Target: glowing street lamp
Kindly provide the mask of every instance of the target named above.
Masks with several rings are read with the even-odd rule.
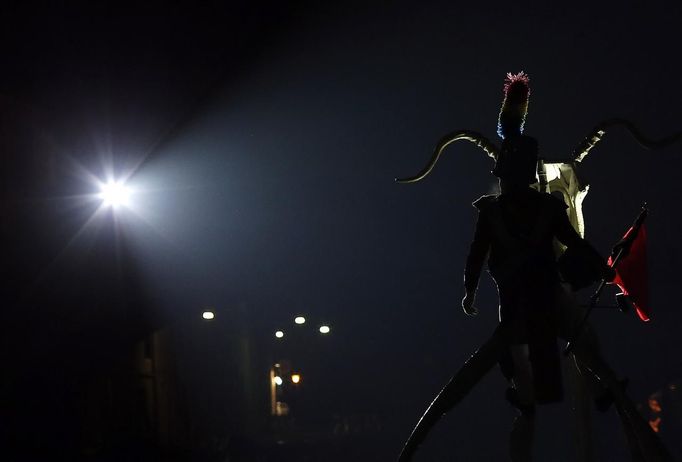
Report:
[[[202,318],[206,320],[212,320],[215,318],[215,314],[213,311],[207,310],[202,313]]]
[[[101,199],[104,206],[115,208],[129,204],[130,190],[122,181],[110,181],[101,185],[99,197]]]
[[[300,383],[301,379],[301,375],[299,374],[292,374],[291,379],[294,384],[296,384]]]
[[[323,334],[328,334],[330,331],[331,330],[329,326],[327,325],[323,325],[319,327],[319,332]]]
[[[306,321],[305,317],[301,316],[297,316],[294,320],[295,323],[299,325],[301,325],[305,323]]]
[[[275,337],[279,339],[283,338],[284,336],[284,332],[280,330],[279,330],[275,332]]]
[[[283,379],[279,376],[275,376],[273,380],[274,380],[274,382],[277,386],[281,386],[283,383]]]

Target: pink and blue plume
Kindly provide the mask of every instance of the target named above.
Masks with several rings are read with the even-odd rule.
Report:
[[[522,71],[517,74],[508,73],[506,77],[504,88],[504,98],[498,119],[498,126],[497,133],[503,139],[512,136],[517,136],[523,133],[528,107],[530,91],[528,75]]]

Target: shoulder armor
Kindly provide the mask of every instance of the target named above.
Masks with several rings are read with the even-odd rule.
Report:
[[[485,209],[487,208],[496,201],[498,196],[496,195],[484,195],[472,203],[472,205],[480,211]]]

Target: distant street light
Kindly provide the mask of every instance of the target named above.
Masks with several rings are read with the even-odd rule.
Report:
[[[281,386],[283,383],[283,379],[279,376],[275,376],[274,379],[275,384],[279,386]]]
[[[215,315],[213,311],[207,310],[202,313],[202,318],[206,320],[213,320],[215,317]]]
[[[331,330],[329,326],[327,325],[323,325],[319,327],[319,332],[323,334],[328,334],[330,331]]]
[[[284,336],[284,332],[280,330],[279,330],[275,332],[275,337],[279,339],[283,338]]]
[[[297,316],[294,320],[295,323],[301,325],[305,323],[306,321],[305,317],[301,316]]]
[[[292,382],[295,384],[296,384],[300,383],[301,379],[301,378],[300,374],[293,374],[291,377]]]
[[[103,205],[108,207],[117,208],[118,206],[127,205],[129,201],[130,191],[122,181],[110,181],[101,185],[99,197],[102,199]]]

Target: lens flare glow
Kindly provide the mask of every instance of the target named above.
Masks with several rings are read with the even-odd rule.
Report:
[[[128,205],[130,196],[130,189],[126,187],[124,183],[120,181],[110,181],[101,186],[99,197],[102,201],[104,205],[114,208],[122,206]]]

